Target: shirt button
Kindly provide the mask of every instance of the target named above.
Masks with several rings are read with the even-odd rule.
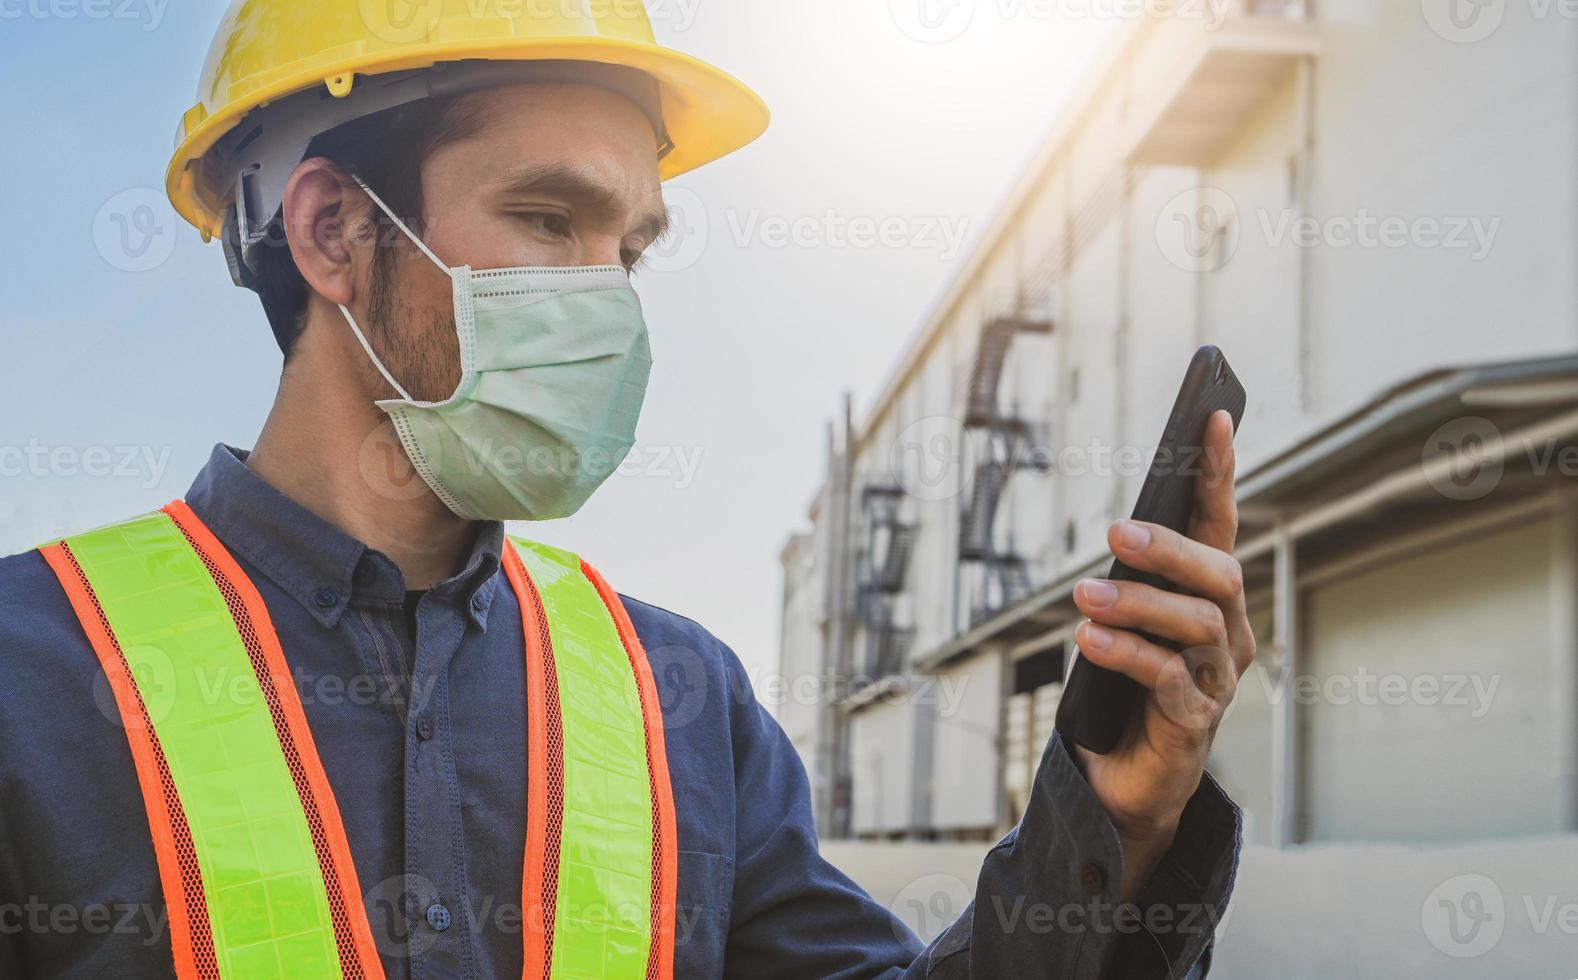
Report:
[[[483,594],[479,592],[473,596],[471,603],[473,610],[479,613],[483,612],[487,606],[487,602]]]
[[[331,589],[324,587],[316,590],[314,594],[314,601],[320,607],[325,609],[334,607],[338,602],[338,597],[336,592]]]
[[[429,925],[436,931],[442,932],[448,929],[451,923],[451,915],[449,911],[444,905],[435,903],[426,910],[426,919]]]
[[[433,727],[430,715],[424,714],[417,719],[416,730],[419,738],[425,741],[431,739],[433,734]]]
[[[1096,891],[1102,887],[1105,881],[1105,874],[1099,866],[1094,864],[1087,864],[1080,872],[1079,878],[1082,884],[1087,890]]]

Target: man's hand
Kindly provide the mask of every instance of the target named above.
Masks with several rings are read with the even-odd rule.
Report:
[[[1207,424],[1204,470],[1196,480],[1196,506],[1187,537],[1156,525],[1123,520],[1108,532],[1114,555],[1131,568],[1160,574],[1180,591],[1167,593],[1136,582],[1081,581],[1073,598],[1088,619],[1075,634],[1083,657],[1138,681],[1146,692],[1144,704],[1115,751],[1102,757],[1075,746],[1075,757],[1118,832],[1124,848],[1123,901],[1133,901],[1159,859],[1170,848],[1183,809],[1198,787],[1214,735],[1257,648],[1247,618],[1241,567],[1231,553],[1237,534],[1232,419],[1220,411]],[[1177,644],[1182,654],[1144,638],[1141,632]]]

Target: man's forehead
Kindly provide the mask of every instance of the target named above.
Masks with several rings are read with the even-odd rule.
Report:
[[[574,125],[604,132],[612,139],[639,139],[643,145],[650,141],[655,158],[658,145],[657,131],[646,111],[629,97],[606,87],[581,82],[531,82],[487,89],[462,96],[460,104],[468,111],[481,114],[484,120],[508,121],[522,128]]]
[[[472,93],[456,109],[473,117],[474,124],[458,152],[470,157],[486,174],[487,183],[501,189],[574,191],[582,195],[597,192],[612,199],[624,198],[627,205],[659,192],[659,163],[656,138],[644,112],[620,94],[596,86],[569,83],[534,83]]]

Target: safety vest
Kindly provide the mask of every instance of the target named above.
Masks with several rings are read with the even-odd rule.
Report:
[[[278,637],[260,595],[227,550],[183,502],[151,515],[56,542],[40,549],[63,586],[101,664],[131,747],[157,857],[179,980],[332,978],[382,980],[383,974],[337,806]],[[594,569],[567,552],[513,538],[502,563],[522,611],[526,664],[527,824],[522,903],[526,978],[672,978],[677,861],[674,813],[658,697],[646,656],[619,598]]]

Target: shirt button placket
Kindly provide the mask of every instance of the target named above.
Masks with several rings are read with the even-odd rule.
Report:
[[[458,976],[468,969],[471,938],[464,908],[455,906],[470,886],[462,850],[458,845],[459,800],[451,745],[444,735],[443,723],[448,709],[448,670],[456,651],[443,649],[452,641],[457,645],[463,641],[467,604],[455,605],[450,602],[425,602],[424,621],[413,664],[411,736],[407,744],[406,817],[407,873],[431,885],[418,906],[419,926],[429,938],[420,953],[412,948],[414,976]]]

